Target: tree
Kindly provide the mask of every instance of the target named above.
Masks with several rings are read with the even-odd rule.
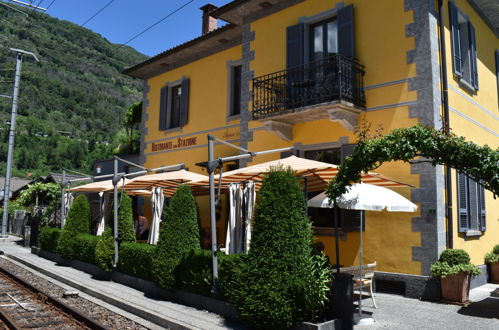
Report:
[[[174,272],[175,268],[180,264],[185,255],[191,251],[200,249],[200,243],[199,228],[197,214],[197,207],[190,187],[186,185],[181,185],[171,199],[165,214],[166,218],[161,224],[160,231],[160,235],[153,260],[153,279],[161,286],[167,288],[173,287],[175,283]]]
[[[57,253],[66,258],[72,258],[74,254],[73,247],[74,239],[76,235],[81,233],[88,234],[90,233],[91,222],[90,207],[87,198],[83,195],[79,195],[74,201],[68,213],[65,226],[62,230],[59,240],[58,239]]]
[[[324,279],[322,285],[317,282],[322,279],[317,274],[312,253],[312,234],[311,225],[306,213],[306,202],[298,181],[291,169],[273,168],[264,179],[255,210],[253,223],[251,248],[234,275],[233,288],[230,299],[235,302],[243,319],[253,328],[287,328],[292,326],[295,321],[311,316],[318,303],[323,306],[326,298],[317,287],[329,289],[329,275]]]
[[[330,181],[326,194],[332,199],[339,197],[351,183],[360,181],[362,173],[376,169],[384,162],[398,160],[409,162],[416,157],[423,157],[433,164],[447,165],[467,175],[497,195],[499,194],[499,148],[495,150],[486,145],[480,146],[472,142],[466,141],[464,137],[420,125],[396,129],[384,136],[375,138],[369,138],[367,130],[359,133],[359,142],[351,156],[347,157],[339,169],[339,173]]]

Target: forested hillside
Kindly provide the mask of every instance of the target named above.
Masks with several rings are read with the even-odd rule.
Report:
[[[37,63],[27,56],[23,62],[18,113],[19,113],[16,140],[14,174],[21,176],[26,173],[45,174],[51,171],[59,171],[63,167],[81,170],[89,172],[92,161],[109,157],[111,153],[114,135],[122,126],[125,111],[130,104],[141,99],[141,82],[133,80],[119,73],[123,68],[143,61],[147,57],[133,49],[111,43],[98,34],[67,21],[58,20],[47,15],[18,7],[29,14],[29,18],[11,9],[0,5],[0,94],[12,95],[15,64],[15,53],[8,50],[11,46],[33,52],[39,57],[41,63]],[[8,127],[12,100],[0,96],[0,174],[4,174],[7,151]]]

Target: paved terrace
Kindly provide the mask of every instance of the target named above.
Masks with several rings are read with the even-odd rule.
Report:
[[[81,291],[81,296],[150,328],[161,328],[148,320],[148,314],[163,319],[163,324],[168,324],[172,328],[207,329],[227,329],[242,328],[238,325],[227,321],[219,315],[174,303],[147,297],[144,293],[129,287],[114,282],[97,280],[87,273],[68,267],[60,266],[49,260],[41,258],[31,253],[29,249],[21,247],[12,242],[0,243],[0,249],[5,255],[18,264],[64,288],[71,289],[75,288]],[[376,294],[378,309],[372,308],[372,301],[367,295],[363,301],[364,311],[372,312],[376,324],[367,326],[356,326],[355,329],[467,329],[499,329],[499,285],[488,284],[471,290],[470,299],[474,302],[466,307],[421,301],[400,296],[380,293]]]

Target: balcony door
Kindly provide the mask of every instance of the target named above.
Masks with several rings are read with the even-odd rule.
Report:
[[[313,62],[318,61],[329,58],[333,54],[338,53],[338,43],[337,22],[336,18],[335,18],[312,25],[309,29],[310,35],[310,61]]]

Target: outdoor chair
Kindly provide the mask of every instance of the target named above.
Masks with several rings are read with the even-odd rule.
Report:
[[[360,271],[360,267],[356,266],[344,267],[340,268],[340,272],[349,274],[353,275],[353,282],[354,290],[359,290],[359,294],[362,295],[362,288],[369,288],[369,294],[373,302],[375,309],[377,306],[374,297],[373,285],[374,279],[374,272],[377,264],[376,262],[368,264],[362,266],[362,277]]]

